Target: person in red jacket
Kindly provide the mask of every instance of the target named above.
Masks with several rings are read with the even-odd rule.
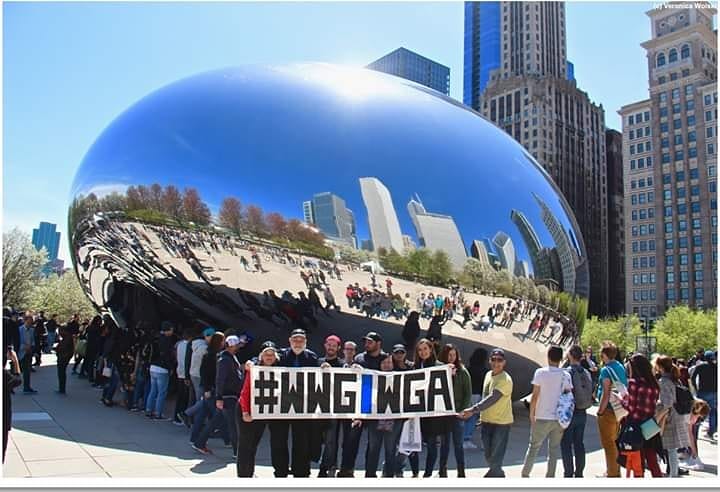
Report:
[[[270,430],[271,442],[274,436],[275,421],[259,420],[254,420],[251,413],[250,399],[251,395],[250,384],[253,363],[249,361],[246,364],[246,375],[238,402],[237,410],[239,415],[237,419],[239,436],[237,458],[237,477],[254,477],[255,459],[258,446],[267,424]],[[277,348],[273,342],[265,342],[258,358],[258,365],[265,366],[276,366],[279,360]]]

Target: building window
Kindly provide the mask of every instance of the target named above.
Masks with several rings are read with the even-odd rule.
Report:
[[[696,158],[697,156],[697,149],[696,147],[692,147],[688,149],[688,157],[691,158]]]
[[[666,299],[669,301],[674,301],[675,299],[675,290],[670,288],[668,289],[666,289]]]
[[[690,111],[693,110],[694,110],[694,100],[692,99],[686,101],[686,110]]]
[[[678,223],[678,231],[683,232],[687,230],[687,221],[685,220],[679,220]]]
[[[684,151],[680,150],[676,151],[674,156],[675,158],[675,161],[680,161],[684,159]]]
[[[663,153],[662,155],[661,162],[664,164],[670,163],[671,162],[670,155],[669,153]]]
[[[696,131],[694,130],[690,131],[689,131],[687,135],[688,135],[688,142],[695,142],[696,140]]]
[[[693,202],[691,205],[691,212],[694,213],[700,213],[700,202]]]
[[[661,118],[662,117],[667,117],[668,115],[668,109],[665,105],[664,107],[661,107],[659,113]]]
[[[652,165],[652,157],[650,156],[649,155],[646,159],[646,165],[647,167],[651,167]]]
[[[712,104],[712,100],[710,94],[706,94],[704,97],[704,105],[706,105],[707,106]]]
[[[681,119],[678,118],[673,120],[673,127],[675,130],[680,129],[681,129]]]
[[[681,288],[680,291],[680,296],[681,300],[688,300],[689,298],[689,289],[687,288]]]
[[[644,120],[645,122],[649,122],[650,120],[650,113],[651,112],[648,111],[644,112]]]
[[[708,143],[707,146],[707,154],[711,155],[715,153],[714,150],[714,144],[712,143]]]
[[[672,89],[672,100],[679,99],[680,95],[680,88],[676,88]]]
[[[697,235],[693,236],[693,246],[697,247],[701,247],[702,245],[702,238],[700,235]]]
[[[692,227],[694,230],[698,230],[701,229],[701,221],[699,218],[696,218],[692,219]]]
[[[672,255],[666,255],[666,260],[665,265],[669,267],[674,265],[674,256]]]
[[[656,249],[656,244],[655,240],[649,240],[648,243],[648,250],[651,251],[655,251]]]
[[[674,145],[682,145],[683,143],[683,139],[682,134],[677,134],[675,135],[674,136]]]
[[[669,130],[669,126],[667,122],[661,122],[660,125],[660,131],[663,132],[668,132]]]
[[[651,130],[649,126],[647,127],[645,127],[645,135],[646,137],[651,135]]]
[[[678,244],[679,248],[687,248],[688,246],[688,241],[687,236],[683,236],[678,238]]]
[[[695,124],[695,117],[694,115],[691,115],[687,116],[687,125],[690,126],[694,126]],[[675,128],[679,128],[679,125],[678,127]]]
[[[656,62],[656,67],[661,67],[665,65],[666,63],[665,53],[660,53],[657,55]]]
[[[702,263],[703,259],[703,254],[701,253],[695,253],[693,256],[693,258],[694,264],[698,264]]]
[[[675,48],[671,48],[673,49],[670,49],[668,57],[668,63],[672,63],[677,61],[678,59],[678,54],[676,49]]]
[[[666,250],[671,252],[673,250],[674,244],[674,240],[672,239],[666,239],[665,242],[665,248]]]
[[[712,138],[713,136],[713,127],[710,126],[706,128],[706,137],[708,138]]]
[[[686,196],[686,191],[685,187],[678,187],[676,191],[677,195],[677,198],[685,198]]]
[[[710,181],[712,182],[708,182],[708,191],[712,193],[715,193],[717,190],[716,181]]]
[[[694,289],[695,295],[695,299],[698,300],[702,300],[704,296],[704,289],[702,288],[696,288]]]
[[[688,255],[686,254],[680,254],[679,257],[679,264],[682,265],[687,265],[688,263]]]
[[[699,196],[700,192],[700,186],[698,185],[692,185],[691,188],[691,196]]]
[[[673,114],[679,114],[681,111],[681,104],[679,103],[674,103],[673,106]]]
[[[677,204],[677,208],[678,214],[679,214],[683,215],[687,213],[687,204],[683,203],[681,204]]]
[[[665,232],[668,233],[672,233],[673,231],[673,226],[672,222],[667,222],[664,224]]]
[[[692,96],[693,94],[694,87],[693,84],[689,84],[685,86],[685,94],[688,96]]]

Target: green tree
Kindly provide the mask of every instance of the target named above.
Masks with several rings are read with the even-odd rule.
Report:
[[[550,289],[546,286],[545,285],[541,285],[537,287],[538,293],[538,300],[541,304],[546,305],[550,302],[551,297],[551,293]]]
[[[437,285],[446,285],[453,276],[453,268],[448,254],[443,250],[437,250],[432,253],[431,262],[430,277],[432,282]]]
[[[468,258],[460,275],[460,281],[464,286],[485,291],[488,285],[489,273],[486,267],[476,258]]]
[[[400,254],[393,249],[392,249],[384,255],[379,257],[379,261],[382,267],[389,272],[402,273],[408,273],[409,269],[407,259],[407,257]]]
[[[60,276],[54,274],[42,279],[36,283],[29,297],[29,307],[35,310],[44,310],[47,317],[57,313],[59,322],[65,322],[75,313],[79,313],[82,318],[91,317],[97,314],[97,311],[87,298],[75,274],[70,272]]]
[[[636,337],[643,334],[640,321],[635,315],[614,319],[605,319],[601,320],[594,316],[586,320],[581,335],[581,342],[583,346],[592,346],[597,352],[605,340],[614,342],[624,354],[636,350]]]
[[[409,272],[424,280],[429,280],[432,264],[432,259],[428,250],[424,248],[419,248],[409,253],[407,261],[409,269]]]
[[[41,269],[47,262],[47,253],[44,248],[39,251],[33,246],[28,235],[17,228],[13,229],[3,235],[3,305],[18,308],[29,308],[28,302],[33,286],[40,276]]]
[[[657,352],[680,358],[689,358],[699,347],[708,348],[717,347],[717,313],[714,309],[710,311],[694,310],[686,306],[677,306],[666,311],[664,316],[656,322],[651,334],[657,337]]]

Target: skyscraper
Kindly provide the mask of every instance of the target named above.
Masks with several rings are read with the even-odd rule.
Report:
[[[471,246],[471,256],[479,260],[482,265],[488,267],[493,266],[490,261],[489,255],[486,247],[484,241],[474,240]]]
[[[354,235],[355,231],[354,217],[351,211],[347,209],[345,201],[338,196],[329,192],[324,192],[315,194],[310,202],[311,206],[311,213],[314,225],[327,236],[331,239],[346,243],[355,248],[356,242]],[[304,202],[304,208],[308,202]]]
[[[446,95],[450,94],[450,69],[445,66],[402,47],[390,53],[367,65],[367,68],[404,78],[418,83],[433,89]]]
[[[535,278],[543,279],[544,278],[551,278],[552,274],[550,264],[549,257],[540,255],[542,246],[536,232],[524,214],[516,210],[511,210],[511,220],[517,227],[528,251],[532,264]]]
[[[511,273],[515,273],[515,266],[516,258],[514,245],[511,238],[504,232],[498,231],[493,238],[493,242],[496,248],[497,254],[501,263],[501,267],[507,270]]]
[[[390,192],[380,180],[374,177],[365,177],[360,179],[361,192],[367,212],[373,250],[377,251],[381,247],[388,250],[393,249],[399,253],[403,251],[403,243],[401,230]]]
[[[305,223],[312,226],[315,222],[313,211],[312,201],[303,201],[303,215]]]
[[[590,101],[588,95],[577,88],[572,64],[568,64],[566,54],[565,8],[562,2],[469,2],[465,8],[465,69],[464,101],[522,144],[545,169],[559,187],[572,208],[587,247],[591,279],[590,312],[601,314],[607,312],[608,286],[608,240],[604,109]],[[484,44],[479,40],[486,35],[492,38]],[[489,80],[481,78],[489,72]]]
[[[609,288],[609,313],[615,315],[625,313],[625,249],[624,194],[622,150],[622,134],[616,130],[608,129],[606,133],[607,168],[608,184],[608,226],[609,236],[608,240]]]
[[[562,277],[562,289],[566,292],[576,292],[576,266],[579,262],[575,250],[571,244],[570,239],[561,224],[544,201],[539,196],[534,194],[534,197],[538,203],[541,209],[541,217],[549,232],[556,246],[556,251],[559,258]]]
[[[58,254],[60,239],[60,232],[55,231],[58,225],[46,222],[40,222],[39,227],[33,230],[32,237],[32,244],[37,250],[41,250],[43,247],[46,249],[48,258],[48,263],[52,263],[58,258]]]
[[[447,253],[454,268],[458,270],[463,268],[467,260],[467,254],[461,236],[454,219],[450,216],[432,213],[428,213],[419,198],[419,197],[410,200],[407,206],[410,217],[415,227],[420,246],[433,250],[441,250]]]
[[[701,4],[676,3],[670,8],[664,5],[647,12],[651,23],[652,38],[641,45],[646,51],[648,64],[649,98],[620,108],[623,125],[623,165],[626,246],[625,251],[625,310],[651,319],[660,316],[670,306],[684,304],[700,308],[710,308],[717,305],[717,83],[717,33],[713,26],[714,8],[697,8]]]

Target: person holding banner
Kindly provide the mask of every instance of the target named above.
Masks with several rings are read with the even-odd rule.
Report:
[[[509,374],[504,370],[506,362],[504,351],[498,347],[491,351],[490,360],[491,371],[486,374],[483,386],[482,400],[473,406],[462,411],[460,415],[465,419],[476,413],[480,413],[481,435],[486,462],[490,468],[484,477],[495,477],[504,478],[505,474],[502,467],[513,419],[511,396],[513,388],[513,381]]]
[[[334,476],[334,470],[337,464],[337,451],[338,447],[340,426],[342,421],[337,419],[319,421],[323,428],[323,448],[320,463],[320,469],[318,474],[318,478],[326,478]],[[325,350],[325,356],[319,360],[321,368],[334,367],[344,367],[345,361],[338,356],[341,343],[341,339],[336,335],[329,335],[325,340],[324,346]]]
[[[290,472],[295,478],[310,477],[311,450],[310,445],[310,433],[313,426],[311,421],[300,419],[295,420],[287,420],[278,422],[276,429],[278,437],[271,445],[272,460],[276,468],[276,477],[286,477]],[[289,340],[290,347],[281,350],[277,366],[284,367],[318,367],[318,358],[316,354],[306,348],[307,344],[306,332],[301,329],[296,329],[291,332]],[[288,443],[289,431],[292,426],[292,469],[290,469],[290,459],[288,449]]]
[[[343,444],[341,466],[337,476],[341,478],[352,478],[354,475],[354,470],[363,428],[360,426],[352,427],[348,420],[343,430],[344,439]],[[364,336],[365,348],[366,350],[355,357],[353,364],[363,368],[374,370],[380,370],[380,363],[387,355],[382,349],[383,338],[379,333],[372,331]]]
[[[440,436],[445,435],[448,431],[447,417],[425,417],[420,419],[422,439],[427,445],[427,452],[425,470],[423,477],[430,477],[438,456],[438,441]],[[422,338],[417,342],[415,352],[415,369],[422,369],[443,364],[437,361],[433,343],[426,338]],[[447,477],[447,469],[440,468],[439,477]]]
[[[383,466],[382,477],[387,478],[394,477],[394,473],[396,466],[396,452],[402,429],[403,419],[382,419],[380,420],[369,420],[364,422],[361,420],[354,420],[352,424],[353,427],[365,426],[368,430],[368,444],[366,453],[365,478],[376,478],[376,473],[379,461],[380,451],[381,447],[384,448],[384,453],[385,461]],[[380,362],[380,371],[393,371],[393,359],[391,355],[383,352],[384,356]]]
[[[418,452],[412,452],[408,455],[402,453],[398,451],[396,458],[396,468],[395,475],[398,479],[403,477],[403,472],[406,462],[409,460],[413,478],[417,478],[419,474],[419,459]],[[392,353],[395,371],[406,371],[414,369],[414,365],[413,362],[406,359],[407,350],[404,344],[397,344],[393,346]]]
[[[463,365],[458,348],[451,344],[445,344],[438,357],[440,362],[454,365],[456,369],[453,379],[453,386],[455,405],[455,409],[463,409],[469,407],[471,403],[472,386],[469,372]],[[451,440],[453,444],[458,478],[465,478],[465,462],[463,442],[464,430],[464,421],[456,416],[446,417],[450,430],[443,435],[441,440],[440,463],[440,470],[441,476],[447,476],[447,465],[449,457]]]
[[[275,428],[277,424],[276,421],[254,420],[251,413],[250,395],[250,385],[253,363],[248,361],[245,366],[245,377],[237,406],[238,438],[237,466],[237,477],[254,478],[255,458],[258,446],[266,426],[269,428],[271,443],[277,439]],[[276,345],[272,342],[265,342],[257,359],[260,366],[276,366],[279,360]],[[275,476],[279,476],[276,467]]]

